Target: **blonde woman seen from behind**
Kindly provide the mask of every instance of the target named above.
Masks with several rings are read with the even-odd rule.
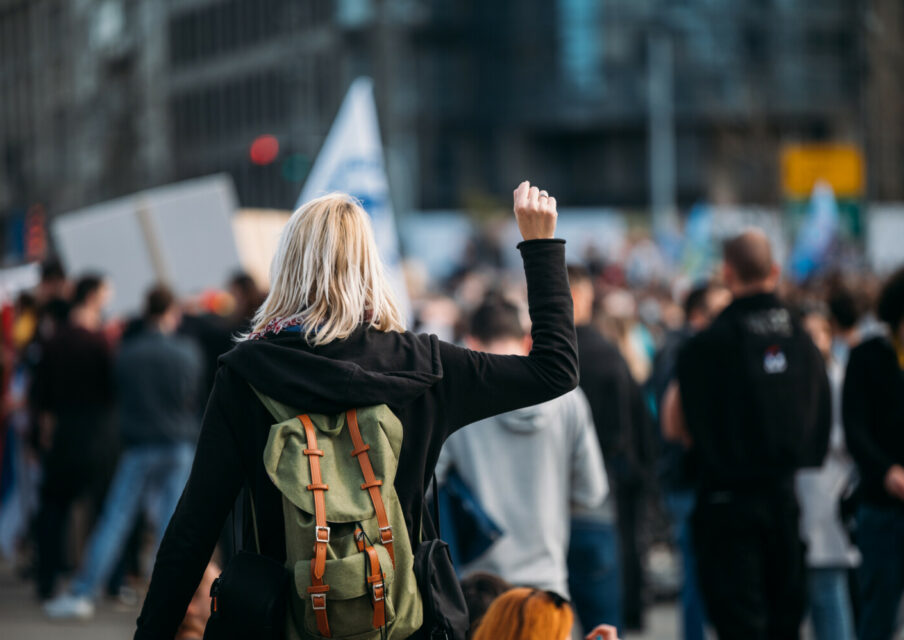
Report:
[[[405,330],[404,322],[380,261],[367,214],[354,199],[337,193],[310,201],[294,213],[283,231],[271,270],[272,289],[255,316],[253,329],[222,359],[207,409],[190,478],[161,545],[135,637],[140,640],[173,637],[211,556],[220,531],[241,488],[247,484],[255,501],[261,553],[284,564],[287,558],[281,495],[263,469],[263,451],[273,419],[252,389],[305,413],[335,415],[355,408],[386,404],[402,424],[403,433],[394,485],[407,530],[393,533],[397,539],[420,540],[424,492],[445,438],[466,424],[559,396],[576,387],[578,372],[571,300],[565,266],[564,241],[553,239],[557,218],[555,198],[524,181],[514,192],[514,212],[524,241],[518,245],[524,263],[534,344],[528,356],[498,356],[475,352]],[[429,516],[423,515],[424,539],[435,535]],[[425,638],[424,627],[409,637]]]

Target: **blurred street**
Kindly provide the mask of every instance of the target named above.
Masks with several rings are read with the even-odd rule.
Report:
[[[17,578],[8,564],[0,564],[0,637],[4,640],[44,640],[48,638],[61,638],[67,640],[120,640],[131,637],[138,610],[108,600],[99,603],[96,615],[90,624],[82,622],[51,622],[44,617],[34,597],[29,584]],[[630,634],[626,637],[632,640],[670,640],[674,639],[675,611],[671,605],[659,605],[649,609],[647,634]]]
[[[50,638],[64,638],[68,640],[120,640],[131,637],[138,610],[107,601],[99,604],[97,614],[90,624],[75,621],[63,622],[53,622],[46,619],[42,613],[31,585],[17,577],[10,566],[4,563],[0,565],[0,638],[7,640],[34,640]]]

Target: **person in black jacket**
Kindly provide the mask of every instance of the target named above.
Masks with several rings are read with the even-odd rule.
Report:
[[[570,265],[568,271],[574,309],[581,377],[580,385],[589,402],[597,435],[605,462],[611,493],[597,509],[583,509],[573,514],[568,558],[569,586],[578,618],[584,626],[604,621],[622,631],[629,618],[633,629],[640,626],[641,597],[640,562],[637,547],[637,511],[635,507],[639,472],[633,444],[635,427],[632,400],[639,391],[624,358],[616,345],[607,339],[592,325],[595,293],[590,274],[582,266]]]
[[[113,361],[111,345],[103,331],[103,316],[111,291],[105,278],[89,273],[78,280],[69,317],[44,345],[36,369],[31,394],[41,446],[45,453],[42,463],[41,505],[36,518],[37,582],[38,597],[45,601],[54,595],[57,579],[65,564],[64,543],[72,506],[80,499],[88,498],[93,507],[99,507],[115,468],[117,453],[115,426],[113,420]]]
[[[273,419],[249,386],[278,401],[316,413],[335,414],[352,407],[387,404],[405,427],[394,485],[403,510],[410,540],[419,540],[422,519],[425,538],[436,534],[422,505],[443,441],[456,430],[478,420],[557,397],[578,386],[578,367],[572,308],[564,260],[564,242],[553,238],[556,219],[556,200],[524,181],[515,192],[515,213],[524,242],[519,245],[525,267],[533,342],[529,356],[496,356],[456,347],[431,336],[408,333],[385,279],[367,214],[353,199],[337,193],[313,200],[295,212],[282,233],[272,269],[272,290],[254,318],[251,335],[222,358],[203,422],[191,475],[161,544],[135,636],[136,640],[172,638],[209,560],[221,528],[243,484],[247,482],[254,496],[262,553],[283,563],[286,556],[281,496],[264,471],[262,454]]]
[[[190,339],[175,334],[182,316],[173,293],[167,287],[155,286],[147,293],[143,329],[124,342],[116,358],[115,373],[118,408],[119,433],[123,444],[123,451],[97,523],[89,538],[82,563],[68,591],[45,604],[45,613],[52,618],[91,618],[94,613],[94,602],[102,585],[108,578],[145,504],[154,504],[158,511],[156,540],[160,538],[188,476],[199,425],[197,408],[197,387],[201,384],[201,352]]]
[[[697,581],[696,559],[693,549],[690,518],[696,502],[696,472],[692,453],[679,443],[665,441],[660,446],[657,471],[664,495],[664,501],[671,517],[677,543],[681,551],[682,571],[681,600],[683,640],[703,640],[705,636],[705,615]],[[689,291],[684,302],[685,325],[669,333],[655,359],[653,371],[649,384],[657,405],[661,408],[663,397],[675,378],[677,359],[681,349],[692,336],[704,329],[731,302],[731,295],[724,287],[710,282],[706,282]],[[659,414],[661,427],[661,410]]]
[[[859,582],[861,605],[859,636],[860,640],[887,640],[893,637],[896,618],[904,589],[904,268],[889,277],[880,296],[878,307],[878,317],[889,328],[889,334],[868,339],[852,350],[846,371],[842,402],[842,411],[847,444],[860,472],[862,501],[857,514],[857,541],[862,554]]]
[[[773,261],[767,236],[752,229],[726,242],[724,249],[724,279],[735,300],[706,329],[692,337],[678,355],[677,384],[665,393],[663,427],[667,434],[691,447],[696,455],[698,474],[697,502],[692,519],[699,583],[709,617],[721,639],[782,640],[797,638],[805,610],[806,585],[803,546],[799,533],[799,512],[793,482],[797,468],[820,465],[826,453],[831,423],[831,391],[821,356],[804,329],[774,294],[780,271]]]

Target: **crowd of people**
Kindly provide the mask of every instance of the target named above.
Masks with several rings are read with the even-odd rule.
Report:
[[[47,263],[37,290],[19,297],[6,366],[7,394],[5,477],[15,476],[17,499],[0,502],[0,550],[19,559],[51,617],[91,617],[100,594],[127,597],[148,578],[148,553],[160,548],[136,638],[201,637],[216,566],[229,560],[253,536],[258,553],[285,561],[288,543],[279,492],[260,463],[273,418],[258,398],[265,397],[315,413],[332,414],[358,404],[388,404],[406,429],[394,483],[410,543],[439,533],[449,542],[471,623],[470,638],[489,639],[609,638],[641,629],[651,596],[646,558],[653,542],[667,542],[680,558],[680,637],[701,640],[710,626],[721,639],[797,638],[806,619],[816,639],[888,640],[894,636],[904,583],[904,270],[879,281],[864,274],[827,275],[799,285],[784,280],[765,235],[748,230],[725,242],[722,267],[710,279],[686,287],[671,281],[631,282],[618,264],[595,259],[567,266],[549,225],[555,199],[529,186],[515,194],[527,283],[474,256],[445,281],[413,287],[413,333],[393,334],[405,324],[382,285],[354,202],[321,199],[297,212],[284,233],[269,294],[260,292],[248,276],[238,274],[229,284],[231,304],[205,310],[203,301],[179,300],[163,285],[148,291],[140,319],[110,323],[103,312],[111,293],[103,277],[87,274],[70,283],[57,263]],[[359,272],[332,277],[316,272],[314,254],[321,264],[358,263]],[[437,524],[424,502],[435,484]]]
[[[148,290],[141,315],[125,321],[108,319],[106,309],[113,293],[107,279],[99,274],[83,274],[72,282],[57,261],[46,262],[37,289],[18,296],[5,365],[8,383],[3,465],[6,497],[0,507],[0,532],[3,554],[19,563],[22,574],[33,579],[48,616],[91,618],[96,600],[102,593],[131,602],[144,576],[142,557],[156,548],[188,478],[203,412],[219,356],[231,347],[233,334],[247,326],[247,317],[261,300],[252,279],[238,273],[229,284],[231,305],[217,309],[203,301],[181,301],[164,285]],[[60,576],[71,573],[67,590],[60,590]],[[145,543],[145,531],[152,531],[150,549]]]

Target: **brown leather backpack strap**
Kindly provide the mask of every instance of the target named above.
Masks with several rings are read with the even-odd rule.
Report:
[[[355,530],[355,539],[359,552],[366,553],[369,566],[369,573],[367,577],[374,612],[372,622],[372,626],[377,629],[381,628],[386,625],[385,602],[385,575],[382,570],[378,555],[374,547],[366,544],[366,539],[363,531],[360,527]]]
[[[347,423],[354,447],[351,455],[357,458],[365,481],[360,488],[368,491],[375,510],[379,529],[380,541],[388,552],[394,567],[395,565],[394,550],[393,544],[394,540],[392,528],[389,523],[385,508],[379,488],[383,482],[376,478],[367,452],[371,447],[364,443],[357,420],[357,411],[353,409],[346,412]]]
[[[307,486],[307,490],[313,493],[315,509],[315,555],[311,565],[311,586],[307,588],[315,614],[319,634],[325,637],[331,637],[326,608],[326,594],[330,587],[323,582],[328,545],[330,538],[330,530],[327,524],[325,508],[325,492],[330,488],[322,481],[320,459],[325,453],[317,448],[316,429],[307,414],[298,416],[305,430],[307,446],[303,453],[308,458],[312,483]]]
[[[382,628],[386,623],[385,606],[385,597],[386,593],[385,584],[385,574],[382,573],[378,555],[373,546],[365,546],[365,552],[368,557],[370,568],[369,576],[367,578],[370,590],[374,612],[372,622],[372,626],[376,629]]]

